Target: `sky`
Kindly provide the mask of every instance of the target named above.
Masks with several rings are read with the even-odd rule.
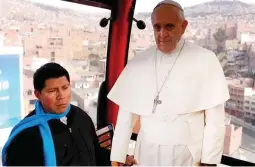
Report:
[[[68,8],[80,11],[97,12],[108,11],[106,10],[93,7],[90,7],[82,5],[70,3],[59,0],[31,0],[29,1],[38,2],[44,4],[61,7]],[[161,1],[162,0],[136,0],[136,7],[135,12],[151,12],[154,7],[157,3]],[[213,1],[211,0],[175,0],[178,2],[184,7],[188,7],[194,5],[210,1]],[[255,4],[255,0],[241,0],[241,1]]]

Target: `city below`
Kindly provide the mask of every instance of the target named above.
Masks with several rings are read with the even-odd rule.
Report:
[[[96,126],[98,92],[101,84],[105,80],[107,50],[109,27],[102,28],[98,25],[102,18],[110,16],[110,11],[102,9],[102,13],[81,13],[75,10],[63,9],[22,0],[0,0],[0,105],[1,109],[0,118],[0,151],[6,141],[12,127],[33,110],[36,99],[33,88],[33,75],[36,69],[48,62],[58,62],[67,69],[71,76],[72,96],[71,103],[88,112]],[[230,98],[225,104],[226,116],[226,131],[224,149],[224,155],[255,163],[255,41],[255,6],[236,0],[232,1],[217,0],[186,8],[186,17],[189,22],[184,38],[189,41],[194,42],[214,52],[220,61],[225,73],[229,88]],[[150,46],[155,44],[153,30],[150,21],[150,13],[142,13],[136,12],[135,18],[146,22],[146,30],[140,30],[133,24],[128,55],[129,60]],[[12,108],[7,107],[11,104]]]

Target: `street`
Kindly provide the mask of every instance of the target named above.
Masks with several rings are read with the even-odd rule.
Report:
[[[253,131],[249,129],[243,127],[242,143],[242,146],[243,148],[253,152],[255,155],[255,131]]]

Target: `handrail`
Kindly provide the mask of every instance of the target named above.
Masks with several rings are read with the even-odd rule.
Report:
[[[255,166],[255,164],[251,162],[246,161],[239,159],[234,158],[229,156],[223,155],[221,160],[221,164],[229,166]]]

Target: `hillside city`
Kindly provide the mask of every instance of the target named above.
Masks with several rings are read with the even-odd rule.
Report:
[[[23,79],[23,114],[26,115],[34,109],[34,103],[36,99],[33,93],[33,75],[36,69],[48,62],[56,62],[61,64],[67,69],[71,76],[72,94],[72,104],[76,105],[89,113],[96,126],[97,99],[100,86],[105,79],[107,47],[109,27],[100,27],[99,23],[101,19],[110,17],[110,11],[102,9],[101,13],[78,12],[78,11],[39,4],[24,0],[0,0],[0,48],[5,47],[22,47],[24,53],[22,59]],[[245,3],[235,0],[216,0],[209,2],[185,8],[186,19],[190,22],[184,37],[185,39],[198,44],[214,52],[217,56],[223,67],[228,83],[231,98],[226,102],[225,106],[227,119],[226,122],[226,132],[224,154],[255,163],[255,91],[254,86],[255,82],[255,5]],[[146,28],[140,31],[133,22],[130,39],[129,52],[129,60],[145,49],[155,44],[154,39],[153,30],[150,21],[150,13],[142,13],[136,12],[134,17],[138,20],[143,20],[146,24]],[[4,129],[8,126],[3,117],[0,117],[0,129]],[[8,82],[0,80],[0,91],[8,87]],[[3,136],[1,133],[0,142],[0,149],[4,142]],[[5,99],[0,96],[0,101]]]

